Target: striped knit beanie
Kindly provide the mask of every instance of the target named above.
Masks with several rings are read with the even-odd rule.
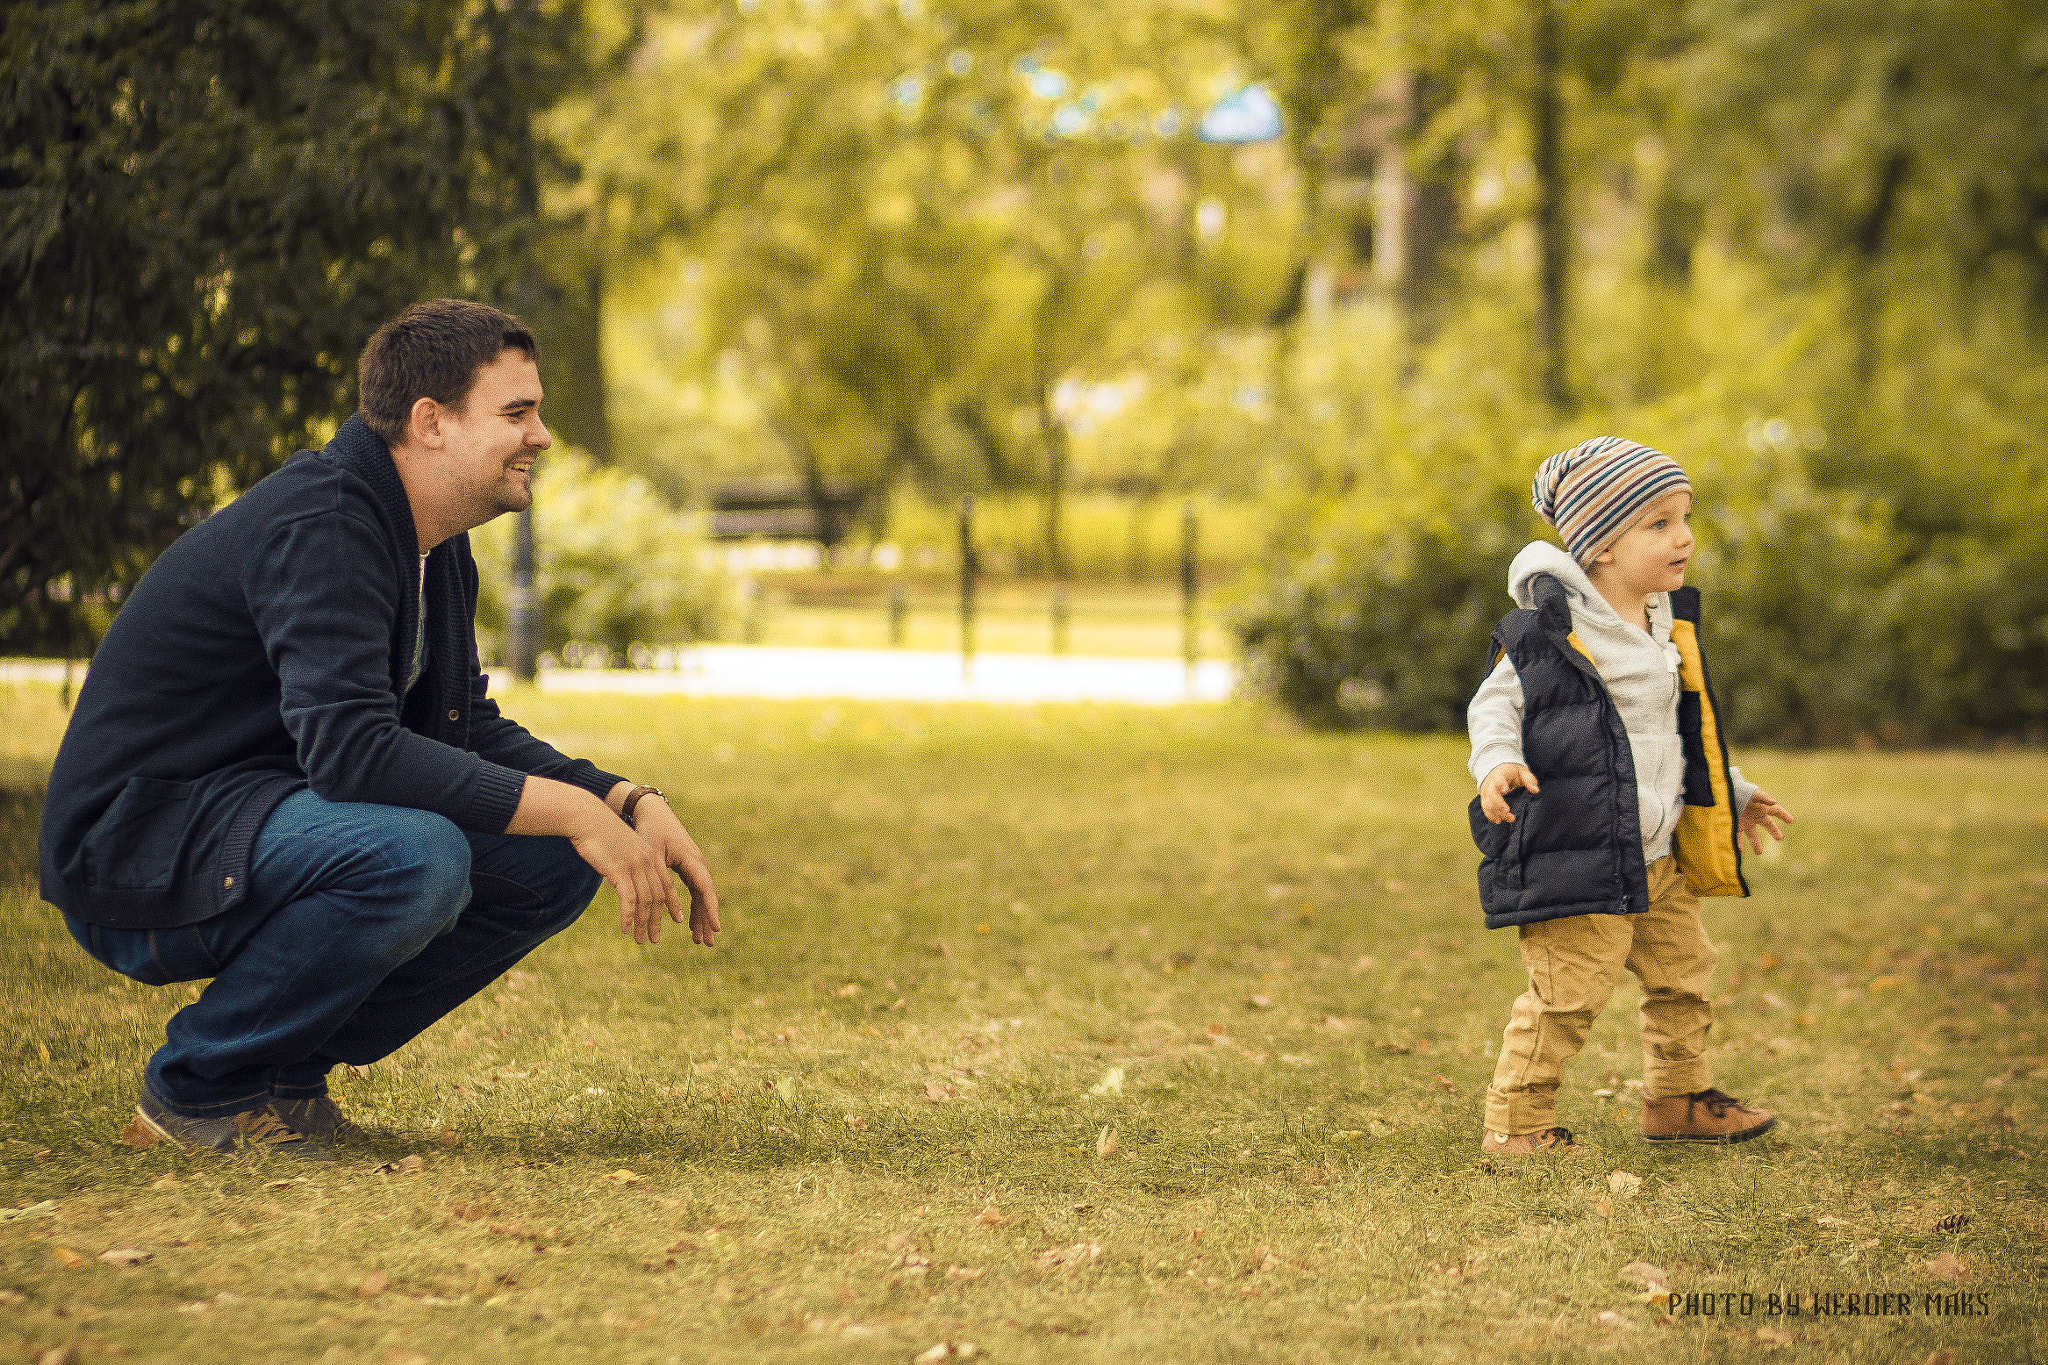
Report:
[[[1532,503],[1537,512],[1558,531],[1571,555],[1584,567],[1605,550],[1645,507],[1675,491],[1692,489],[1684,471],[1665,454],[1633,441],[1611,436],[1594,438],[1542,461],[1532,483]]]

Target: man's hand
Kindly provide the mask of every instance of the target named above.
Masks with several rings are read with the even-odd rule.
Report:
[[[1490,770],[1482,781],[1479,790],[1482,812],[1490,823],[1513,823],[1516,818],[1506,802],[1506,792],[1515,787],[1524,788],[1533,794],[1540,790],[1537,780],[1528,768],[1518,763],[1502,763]]]
[[[1787,810],[1765,791],[1757,789],[1739,817],[1738,838],[1746,838],[1753,854],[1761,854],[1763,850],[1761,832],[1767,830],[1775,841],[1783,842],[1784,833],[1778,822],[1793,823],[1793,818]]]
[[[718,911],[718,895],[702,851],[662,798],[647,794],[635,806],[636,832],[641,835],[667,868],[675,869],[688,888],[691,902],[689,920],[693,941],[710,948],[722,927]],[[679,924],[683,922],[671,882],[669,886],[671,914]],[[659,919],[652,921],[655,939],[659,937]],[[622,908],[621,931],[629,929]]]
[[[655,843],[625,823],[609,802],[573,785],[528,775],[507,833],[527,835],[557,835],[569,838],[578,855],[613,885],[620,904],[621,930],[642,944],[659,942],[663,910],[679,924],[684,920],[680,895],[666,868],[676,864],[691,881],[693,929],[699,942],[708,943],[717,929],[716,898],[701,854],[671,814],[666,818],[687,854],[667,832]],[[640,812],[651,809],[648,800],[635,810],[645,828],[655,824]],[[612,801],[621,801],[630,784],[619,783],[611,795]],[[694,857],[694,865],[677,861]]]

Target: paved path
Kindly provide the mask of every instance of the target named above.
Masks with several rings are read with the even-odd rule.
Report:
[[[542,673],[541,688],[550,692],[629,692],[697,695],[935,701],[1060,702],[1084,701],[1159,704],[1227,699],[1235,687],[1235,668],[1224,660],[1198,662],[1192,682],[1182,661],[1156,658],[980,654],[965,672],[960,654],[951,652],[711,645],[688,650],[679,669],[642,671],[555,669]]]

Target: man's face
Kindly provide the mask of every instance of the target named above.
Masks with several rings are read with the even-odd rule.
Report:
[[[459,408],[441,408],[438,419],[446,444],[440,454],[445,489],[470,526],[478,526],[502,513],[524,511],[531,503],[531,471],[537,453],[551,446],[552,438],[538,414],[543,392],[535,363],[520,350],[509,348],[477,372],[476,381]]]

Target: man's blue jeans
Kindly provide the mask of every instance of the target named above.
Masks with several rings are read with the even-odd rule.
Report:
[[[581,915],[601,880],[564,837],[469,834],[433,812],[371,804],[334,803],[301,791],[268,818],[254,845],[247,898],[237,911],[179,929],[115,930],[66,918],[72,933],[95,959],[148,985],[213,977],[201,997],[170,1018],[166,1043],[147,1064],[146,1084],[167,1109],[189,1118],[221,1117],[261,1107],[272,1099],[324,1095],[328,1070],[337,1064],[365,1065],[396,1051]]]

